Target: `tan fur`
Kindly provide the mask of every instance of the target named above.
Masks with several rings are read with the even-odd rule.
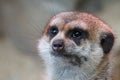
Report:
[[[113,80],[120,80],[120,63],[119,63],[115,65],[113,73]],[[117,62],[118,62],[118,61],[117,60]]]
[[[114,54],[111,56],[111,60],[113,67],[112,75],[113,79],[114,80],[120,80],[120,50],[116,50],[115,52],[114,50]],[[118,47],[117,49],[119,49]]]

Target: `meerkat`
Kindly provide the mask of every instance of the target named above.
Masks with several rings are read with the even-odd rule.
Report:
[[[111,72],[112,72],[109,60],[109,55],[112,48],[114,44],[115,39],[114,34],[111,28],[101,20],[93,15],[88,13],[80,12],[63,12],[56,15],[50,19],[43,32],[43,34],[39,41],[38,46],[39,53],[42,58],[44,61],[46,66],[47,80],[112,80],[112,76]]]

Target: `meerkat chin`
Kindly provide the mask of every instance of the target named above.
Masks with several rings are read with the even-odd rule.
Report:
[[[39,39],[38,47],[39,53],[42,58],[45,62],[49,79],[47,80],[111,80],[111,78],[107,76],[109,76],[109,55],[114,43],[114,35],[112,29],[106,24],[98,18],[92,15],[87,13],[77,12],[63,12],[59,14],[50,19],[47,25],[46,26],[42,36],[40,40]]]

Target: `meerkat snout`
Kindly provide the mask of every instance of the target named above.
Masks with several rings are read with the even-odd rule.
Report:
[[[78,12],[65,12],[58,14],[50,19],[44,30],[43,34],[38,44],[38,48],[40,55],[45,62],[45,64],[47,68],[48,76],[51,78],[48,80],[99,80],[100,77],[100,80],[110,80],[111,78],[109,75],[108,70],[110,66],[109,65],[109,56],[111,51],[114,44],[114,34],[111,28],[101,20],[91,14]]]
[[[53,41],[52,45],[52,49],[55,51],[59,52],[64,50],[64,40],[60,39]]]

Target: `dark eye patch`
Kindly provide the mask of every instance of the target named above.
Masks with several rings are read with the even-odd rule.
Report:
[[[52,39],[56,34],[57,36],[57,34],[59,31],[57,27],[58,26],[51,26],[48,30],[48,34]]]
[[[89,38],[88,37],[88,32],[79,28],[72,28],[74,29],[70,29],[67,33],[67,37],[68,37],[73,40],[75,41],[75,43],[79,45],[80,44],[80,40],[83,39]]]

